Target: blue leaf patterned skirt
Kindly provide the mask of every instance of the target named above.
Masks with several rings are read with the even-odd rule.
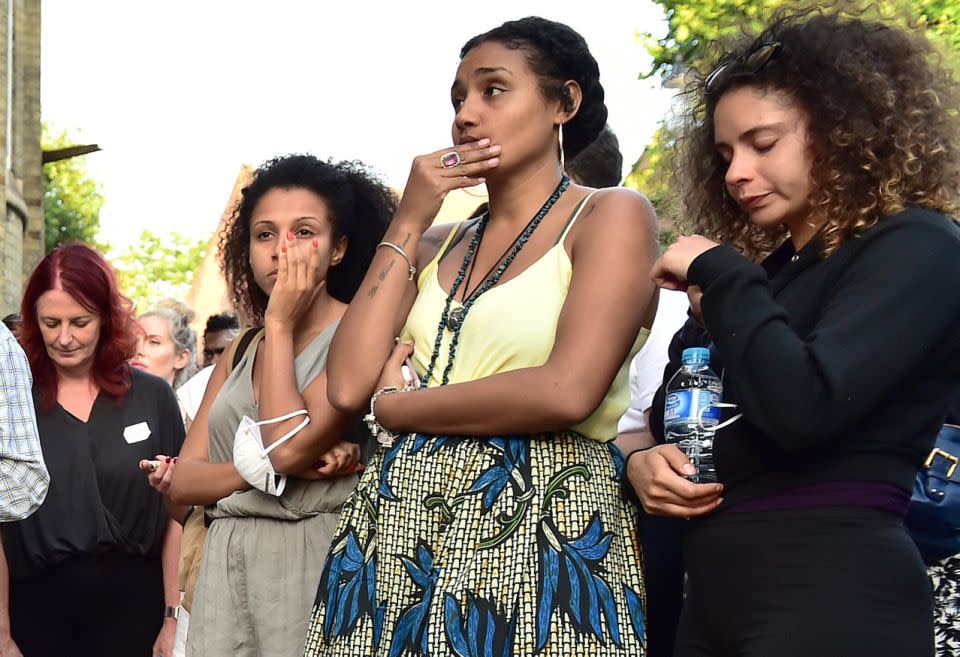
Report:
[[[320,582],[305,651],[306,656],[339,655],[498,657],[644,654],[644,594],[635,510],[621,499],[619,481],[622,460],[617,448],[569,433],[489,438],[412,435],[401,437],[393,447],[378,449],[344,508]]]

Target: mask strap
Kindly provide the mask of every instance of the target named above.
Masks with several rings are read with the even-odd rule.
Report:
[[[697,421],[698,425],[701,430],[714,432],[718,430],[726,427],[732,424],[741,418],[743,414],[738,414],[724,422],[712,427],[705,427],[703,423],[703,417],[705,412],[712,408],[737,408],[737,404],[719,402],[709,404],[702,407],[698,413]]]
[[[274,449],[284,443],[309,424],[310,420],[307,409],[302,409],[275,418],[259,421],[254,424],[260,426],[282,422],[300,415],[305,415],[304,419],[293,429],[264,449],[264,455],[268,454]]]

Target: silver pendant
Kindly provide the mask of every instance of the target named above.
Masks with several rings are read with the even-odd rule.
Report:
[[[463,324],[467,311],[465,307],[460,306],[450,310],[447,318],[446,327],[453,332],[459,331]]]

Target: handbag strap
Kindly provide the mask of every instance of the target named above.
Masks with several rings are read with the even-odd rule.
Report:
[[[227,369],[226,373],[228,377],[240,362],[247,354],[255,340],[260,334],[264,332],[264,328],[252,327],[245,330],[230,346],[227,353]]]
[[[264,332],[264,329],[256,327],[250,327],[243,332],[239,337],[232,342],[225,354],[226,360],[226,375],[229,376],[240,362],[247,354],[254,343],[257,336]],[[203,523],[205,527],[209,527],[211,520],[203,510]],[[200,507],[202,510],[206,507]]]

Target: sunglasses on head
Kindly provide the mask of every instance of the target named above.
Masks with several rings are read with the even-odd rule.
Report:
[[[743,77],[755,75],[769,63],[780,49],[782,44],[778,42],[761,44],[744,56],[723,62],[712,71],[706,78],[704,82],[704,90],[706,95],[710,95],[725,87],[730,80],[737,77]]]

